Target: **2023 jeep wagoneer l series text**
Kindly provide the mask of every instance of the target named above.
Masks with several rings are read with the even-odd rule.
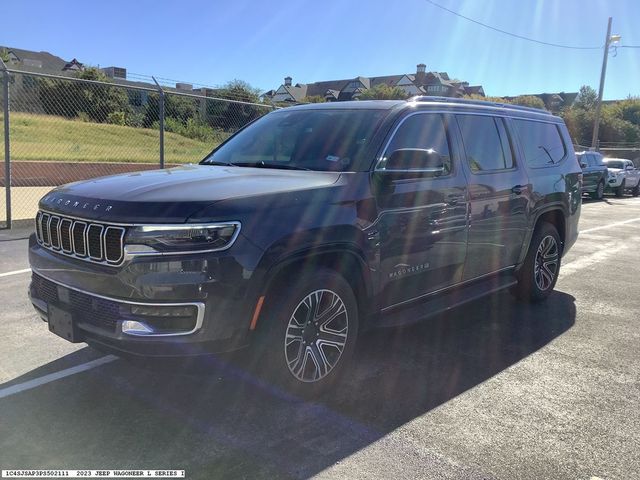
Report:
[[[199,165],[93,179],[56,188],[41,200],[29,251],[33,275],[29,296],[51,331],[73,342],[85,342],[117,353],[150,356],[178,356],[227,351],[250,345],[268,371],[302,394],[325,388],[345,369],[360,330],[369,327],[406,324],[509,286],[523,301],[542,301],[555,287],[563,254],[575,243],[581,204],[581,171],[563,120],[544,111],[498,104],[416,96],[409,101],[363,101],[297,106],[272,112],[247,126],[209,154]]]

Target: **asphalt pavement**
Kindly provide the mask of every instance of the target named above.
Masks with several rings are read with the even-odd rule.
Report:
[[[30,306],[26,293],[30,277],[28,272],[26,230],[0,231],[0,463],[1,469],[184,469],[188,479],[243,478],[318,478],[537,479],[640,479],[640,198],[608,198],[603,202],[583,202],[580,239],[564,259],[556,292],[543,304],[526,306],[504,292],[472,303],[412,327],[374,331],[362,336],[351,375],[333,392],[314,402],[304,402],[254,377],[243,359],[211,358],[196,366],[166,364],[144,367],[105,355],[82,344],[71,344],[51,334]]]

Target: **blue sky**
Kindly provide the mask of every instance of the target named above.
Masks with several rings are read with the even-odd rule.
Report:
[[[534,44],[488,30],[437,8],[422,0],[330,0],[269,2],[237,0],[167,2],[156,0],[94,2],[80,1],[34,1],[2,0],[3,24],[0,33],[0,45],[46,51],[94,65],[126,67],[128,71],[216,86],[237,77],[265,90],[278,87],[286,75],[301,83],[332,79],[414,72],[416,63],[424,62],[429,70],[446,71],[452,77],[483,85],[488,95],[512,95],[528,93],[575,91],[585,83],[597,89],[603,50],[567,50]],[[434,0],[450,9],[496,27],[549,42],[582,46],[603,45],[608,15],[613,17],[613,33],[622,34],[621,45],[640,45],[640,0]],[[604,99],[617,99],[640,94],[640,49],[618,49],[617,56],[610,58]]]

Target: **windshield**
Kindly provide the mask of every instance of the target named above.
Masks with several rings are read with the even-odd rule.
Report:
[[[612,168],[623,169],[624,167],[624,162],[623,162],[619,160],[605,160],[605,163],[607,167]]]
[[[256,166],[293,169],[329,171],[355,171],[368,169],[369,162],[362,162],[366,147],[385,113],[383,110],[339,110],[320,109],[314,110],[274,112],[260,119],[240,132],[209,155],[202,164],[232,164],[238,166]]]

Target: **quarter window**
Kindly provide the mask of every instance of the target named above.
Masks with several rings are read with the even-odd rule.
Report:
[[[475,173],[480,172],[501,170],[513,168],[513,157],[502,120],[489,116],[467,115],[456,116],[462,135],[465,150],[470,169]]]
[[[530,166],[535,167],[549,166],[558,163],[566,154],[566,149],[557,125],[550,123],[546,123],[527,120],[513,120],[524,152],[525,159]]]
[[[444,164],[444,170],[443,175],[448,175],[451,171],[451,161],[449,143],[447,138],[446,127],[442,115],[438,114],[415,114],[407,118],[400,126],[396,132],[389,145],[386,152],[387,157],[396,150],[401,149],[409,148],[433,150],[441,156]]]

